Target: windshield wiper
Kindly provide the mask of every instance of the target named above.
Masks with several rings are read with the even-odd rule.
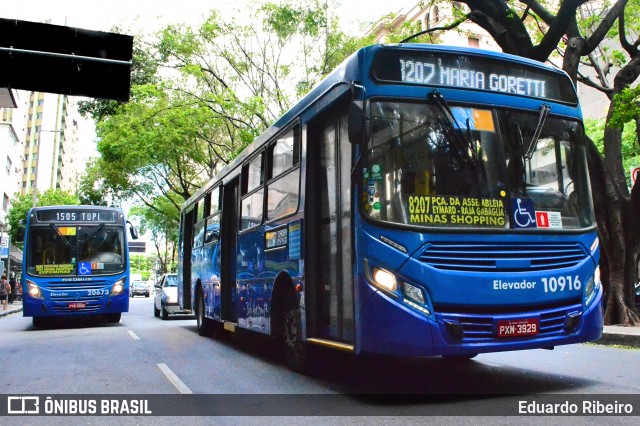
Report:
[[[518,140],[518,144],[520,148],[520,152],[516,159],[512,157],[512,161],[518,161],[519,167],[519,182],[522,186],[522,192],[525,197],[526,195],[526,189],[527,185],[526,180],[526,164],[524,148],[524,140],[520,126],[518,122],[515,122],[516,134]]]
[[[50,225],[56,232],[61,238],[61,239],[70,249],[74,249],[73,248],[67,240],[66,236],[62,234],[58,226],[53,223],[50,223]]]
[[[466,139],[466,134],[463,132],[446,100],[438,90],[433,90],[429,96],[434,102],[448,123],[451,127],[453,131],[455,142],[457,142],[457,149],[459,157],[475,160],[469,156],[469,151],[473,152],[471,141]],[[455,131],[454,126],[457,128],[458,132]]]
[[[538,122],[530,143],[529,147],[525,153],[524,152],[524,157],[528,160],[532,159],[533,152],[536,150],[539,138],[547,116],[551,108],[548,104],[542,104],[539,115]]]

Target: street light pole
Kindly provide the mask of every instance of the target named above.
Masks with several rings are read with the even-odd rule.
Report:
[[[40,133],[44,132],[48,132],[62,134],[65,132],[62,130],[44,130],[40,129],[38,135],[38,148],[37,157],[35,162],[35,166],[34,183],[32,187],[33,194],[32,197],[32,207],[35,208],[37,204],[37,194],[39,165],[41,146],[42,142],[41,140]],[[54,135],[54,139],[53,143],[55,149],[55,144],[58,142]],[[32,144],[32,152],[33,154],[35,144]]]

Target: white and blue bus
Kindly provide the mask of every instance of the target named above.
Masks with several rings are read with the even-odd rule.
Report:
[[[603,328],[602,290],[597,273],[599,250],[586,159],[582,117],[574,85],[565,73],[551,66],[506,54],[473,49],[419,44],[369,46],[351,56],[186,202],[181,209],[178,280],[180,304],[195,312],[200,334],[244,329],[283,338],[288,364],[297,371],[305,368],[309,345],[318,345],[355,353],[470,358],[480,353],[551,347],[599,339]]]
[[[137,230],[128,223],[122,210],[117,208],[90,206],[52,206],[32,208],[28,213],[24,233],[23,266],[22,270],[23,316],[33,318],[34,327],[41,327],[53,318],[103,315],[109,322],[116,323],[120,321],[122,312],[127,312],[129,308],[129,262],[127,230],[129,224],[132,239],[137,239]]]

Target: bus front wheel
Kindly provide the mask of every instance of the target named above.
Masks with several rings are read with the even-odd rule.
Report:
[[[45,317],[32,317],[32,321],[33,327],[38,328],[44,328],[47,324],[47,318]]]
[[[305,342],[302,341],[302,325],[300,308],[296,305],[292,305],[288,308],[284,318],[284,325],[283,329],[284,335],[284,348],[287,365],[291,370],[302,373],[306,371],[308,366],[308,348]]]
[[[110,323],[119,323],[121,319],[121,313],[117,313],[113,314],[108,314],[107,317],[107,321]]]

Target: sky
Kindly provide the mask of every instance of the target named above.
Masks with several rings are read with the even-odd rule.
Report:
[[[183,23],[195,26],[202,22],[210,10],[215,8],[225,16],[238,14],[234,9],[244,4],[248,4],[257,0],[78,0],[2,0],[0,11],[0,18],[39,22],[50,20],[52,24],[68,26],[100,31],[110,31],[115,25],[130,35],[153,34],[165,25]],[[340,20],[347,32],[348,27],[358,29],[361,23],[374,21],[391,12],[397,12],[404,6],[417,4],[418,0],[339,0]],[[85,158],[95,154],[95,135],[93,122],[80,120],[79,131],[81,139],[81,155]]]
[[[202,21],[207,12],[214,8],[224,13],[232,13],[234,8],[257,0],[86,0],[4,0],[0,12],[0,17],[5,18],[42,22],[50,18],[53,24],[65,25],[93,30],[110,30],[115,24],[120,27],[149,32],[169,23],[185,23],[196,24]],[[419,0],[338,0],[341,4],[339,8],[343,17],[344,24],[373,21],[390,12],[397,12],[403,5],[417,4]]]

